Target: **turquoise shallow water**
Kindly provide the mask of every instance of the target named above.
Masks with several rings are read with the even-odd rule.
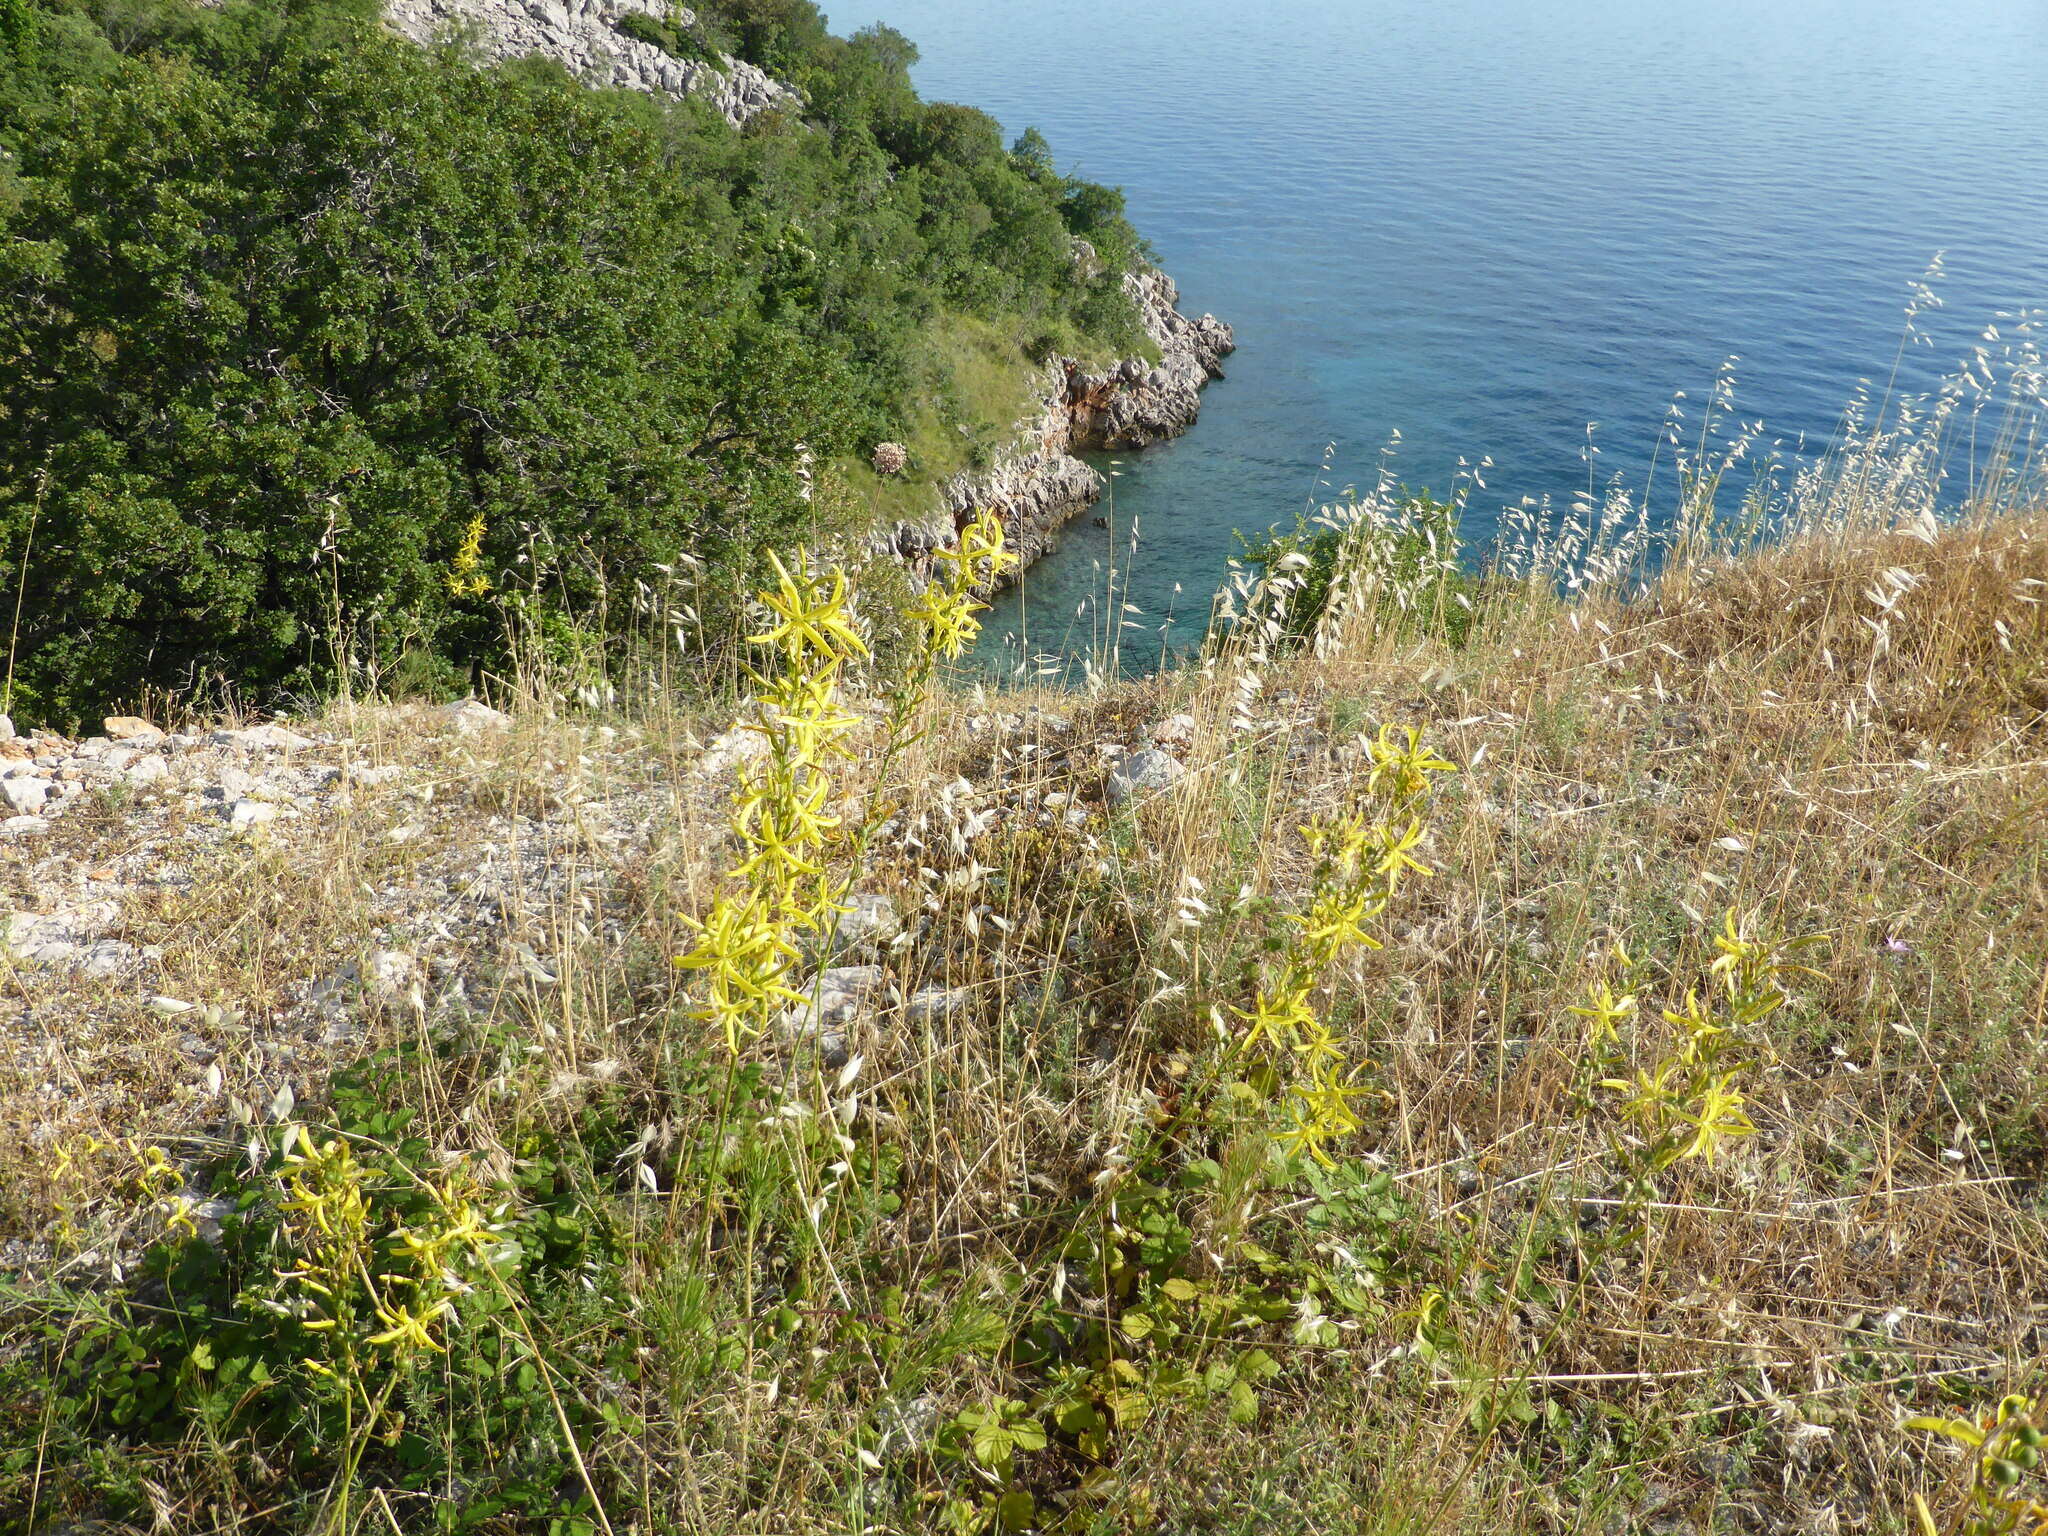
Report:
[[[1462,457],[1495,461],[1468,514],[1467,537],[1483,542],[1504,505],[1585,485],[1580,446],[1595,421],[1603,473],[1639,471],[1675,390],[1702,403],[1724,358],[1737,354],[1737,408],[1791,448],[1826,440],[1858,378],[1885,377],[1897,349],[1907,288],[1938,249],[1948,253],[1929,345],[1908,356],[1909,382],[1925,386],[1954,365],[1996,312],[2048,305],[2048,4],[2039,0],[1722,0],[1714,6],[1524,0],[1176,0],[856,0],[831,11],[836,30],[884,20],[918,43],[924,94],[982,106],[1012,131],[1039,126],[1066,167],[1126,187],[1131,210],[1192,306],[1232,321],[1241,347],[1187,438],[1121,460],[1105,530],[1084,517],[990,622],[996,638],[1029,620],[1032,649],[1084,647],[1102,632],[1102,569],[1128,568],[1132,649],[1153,654],[1169,607],[1199,626],[1237,529],[1263,530],[1349,482],[1365,483],[1394,430],[1403,480],[1444,488]]]

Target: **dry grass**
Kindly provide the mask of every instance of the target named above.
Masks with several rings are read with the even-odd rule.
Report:
[[[667,962],[721,867],[719,784],[694,776],[687,719],[599,741],[594,723],[528,721],[482,745],[372,711],[329,723],[346,752],[410,766],[406,778],[258,844],[224,846],[134,908],[134,938],[163,946],[157,972],[120,984],[21,974],[11,984],[38,1017],[94,1019],[91,1049],[46,1030],[91,1088],[78,1115],[19,1075],[0,1110],[17,1149],[78,1132],[170,1138],[191,1158],[246,1136],[144,1001],[157,992],[243,1008],[236,1062],[289,1035],[304,1116],[332,1059],[414,1040],[387,1091],[420,1112],[413,1134],[501,1173],[555,1169],[521,1196],[603,1232],[574,1273],[522,1302],[611,1531],[934,1531],[977,1479],[902,1426],[1043,1386],[1008,1343],[1066,1279],[1058,1255],[1130,1156],[1198,1097],[1220,1059],[1212,1011],[1246,1003],[1263,941],[1308,876],[1294,827],[1352,792],[1358,732],[1396,721],[1463,766],[1434,819],[1425,880],[1388,917],[1385,949],[1331,980],[1328,1009],[1371,1072],[1366,1128],[1346,1156],[1392,1175],[1395,1201],[1354,1228],[1309,1225],[1316,1198],[1222,1118],[1182,1137],[1227,1165],[1223,1184],[1181,1206],[1198,1252],[1229,1256],[1243,1239],[1341,1269],[1332,1247],[1383,1254],[1378,1291],[1333,1344],[1259,1335],[1283,1366],[1248,1423],[1190,1398],[1121,1426],[1099,1482],[1070,1443],[1019,1460],[1040,1515],[1075,1530],[1301,1532],[1903,1531],[1910,1491],[1952,1508],[1958,1464],[1897,1427],[1909,1412],[1967,1410],[2048,1385],[2048,1218],[2040,1188],[2048,1112],[2048,521],[2022,516],[1916,537],[1835,533],[1685,573],[1636,603],[1526,601],[1494,615],[1464,650],[1357,635],[1318,658],[1247,658],[1095,694],[946,701],[905,769],[898,811],[857,884],[895,900],[910,937],[871,956],[888,976],[835,1040],[763,1039],[737,1088]],[[1644,962],[1646,994],[1683,992],[1729,907],[1783,933],[1829,935],[1747,1085],[1756,1136],[1661,1179],[1636,1242],[1614,1242],[1628,1144],[1568,1008],[1616,941]],[[318,1500],[261,1447],[194,1430],[137,1451],[168,1527],[186,1532],[315,1529]],[[297,987],[340,961],[389,947],[430,956],[432,985],[350,1014],[368,1033],[304,1039]],[[1111,753],[1158,734],[1190,772],[1177,789],[1130,814],[1100,809]],[[814,1217],[787,1170],[817,1168],[791,1104],[821,1107],[848,1135],[845,1182]],[[465,916],[460,880],[500,845],[534,895],[500,923]],[[148,1230],[131,1200],[80,1201],[84,1276]],[[150,1528],[59,1466],[41,1468],[39,1508]],[[13,1235],[46,1237],[54,1190],[29,1158],[10,1158]],[[131,822],[81,821],[62,859],[96,868],[120,852]],[[392,1488],[388,1529],[426,1529],[454,1494]],[[1623,1044],[1645,1066],[1668,1034],[1650,1007]],[[272,1079],[250,1065],[238,1091],[259,1123]],[[489,1385],[445,1400],[451,1422],[486,1411]],[[477,1530],[547,1529],[531,1511],[481,1520]],[[47,1281],[46,1250],[21,1246],[24,1285]],[[1075,1281],[1076,1314],[1107,1305]]]

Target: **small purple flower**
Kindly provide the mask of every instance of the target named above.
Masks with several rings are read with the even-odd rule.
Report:
[[[1888,935],[1882,948],[1888,953],[1901,955],[1911,953],[1911,947],[1903,940],[1895,935]]]

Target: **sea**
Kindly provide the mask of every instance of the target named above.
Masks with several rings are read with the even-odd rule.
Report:
[[[995,674],[1025,675],[1051,657],[1109,656],[1127,672],[1198,640],[1233,551],[1383,473],[1442,494],[1466,477],[1468,547],[1482,551],[1506,508],[1644,476],[1661,431],[1691,431],[1724,373],[1734,391],[1723,420],[1759,424],[1757,447],[1790,459],[1831,441],[1858,383],[1926,390],[2024,312],[2048,306],[2048,0],[1668,0],[850,0],[829,13],[837,32],[884,22],[916,43],[920,91],[1044,133],[1063,169],[1124,188],[1131,216],[1183,290],[1183,308],[1231,321],[1240,347],[1183,439],[1098,461],[1113,491],[989,616],[980,657]]]

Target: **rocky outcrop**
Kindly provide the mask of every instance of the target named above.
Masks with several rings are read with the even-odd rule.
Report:
[[[1179,312],[1177,286],[1166,273],[1150,268],[1127,279],[1127,288],[1138,307],[1143,328],[1163,355],[1156,366],[1140,358],[1128,358],[1104,374],[1092,375],[1066,364],[1067,395],[1074,447],[1110,450],[1139,449],[1188,429],[1200,412],[1199,390],[1212,379],[1222,378],[1221,360],[1235,348],[1232,328],[1208,313],[1193,320]]]
[[[994,508],[1004,519],[1008,543],[1020,556],[1019,572],[1053,548],[1060,527],[1102,495],[1104,478],[1075,455],[1085,450],[1132,451],[1185,431],[1199,416],[1201,386],[1222,376],[1221,359],[1235,348],[1231,326],[1208,314],[1192,319],[1178,311],[1178,287],[1166,273],[1149,267],[1125,279],[1145,331],[1161,353],[1158,363],[1131,357],[1100,373],[1088,373],[1074,359],[1052,358],[1041,375],[1038,412],[1021,425],[1014,447],[989,469],[959,473],[941,487],[942,506],[924,522],[900,524],[880,537],[900,557],[914,561],[950,541],[957,526],[976,510]]]
[[[719,63],[677,58],[660,47],[618,31],[618,22],[629,13],[643,13],[680,29],[694,25],[694,14],[657,0],[386,0],[385,17],[399,33],[422,45],[451,37],[466,42],[489,62],[536,55],[554,59],[579,78],[600,85],[641,90],[677,98],[691,96],[706,100],[737,127],[767,109],[799,101],[797,93],[751,65],[725,55]]]

